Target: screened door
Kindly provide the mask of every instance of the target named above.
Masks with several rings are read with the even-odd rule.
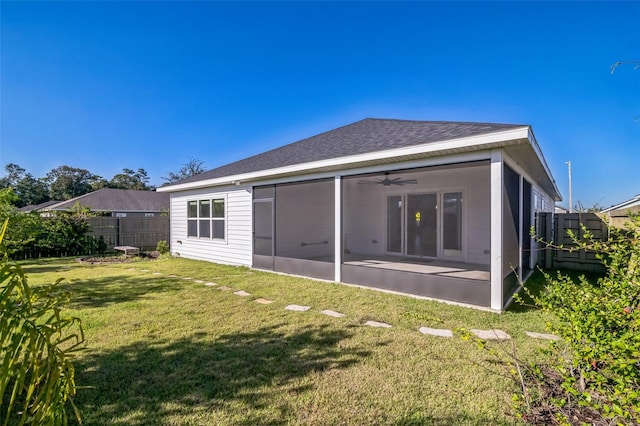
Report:
[[[416,256],[437,257],[437,194],[409,194],[407,197],[406,221],[407,235],[407,255]]]
[[[267,187],[254,189],[253,214],[253,267],[263,269],[274,270],[274,228],[273,187]]]

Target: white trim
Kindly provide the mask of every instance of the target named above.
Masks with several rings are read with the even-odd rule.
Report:
[[[535,137],[531,128],[529,126],[528,131],[528,138],[531,145],[546,173],[550,182],[551,182],[556,193],[559,199],[556,201],[561,201],[562,197],[560,192],[555,181],[547,164],[543,154]],[[528,180],[533,182],[533,180],[529,179]],[[555,194],[551,194],[554,199],[553,195]]]
[[[413,146],[380,151],[292,165],[217,178],[167,186],[158,188],[156,192],[172,192],[205,187],[243,183],[281,175],[297,174],[314,170],[339,166],[353,166],[361,163],[419,155],[432,156],[442,155],[454,152],[483,150],[506,146],[519,144],[526,140],[531,143],[529,125],[513,129],[492,133],[423,144]]]
[[[187,205],[187,214],[186,218],[187,224],[187,233],[185,238],[188,240],[199,241],[209,241],[215,244],[222,245],[228,245],[228,194],[224,194],[217,196],[212,196],[192,198],[188,198],[185,201]],[[210,237],[200,237],[200,220],[208,220],[206,219],[200,218],[200,202],[208,200],[211,202],[210,207],[211,211],[211,215],[208,219],[210,223]],[[213,217],[214,200],[223,200],[224,204],[224,218],[217,218]],[[224,221],[224,238],[216,238],[213,236],[214,232],[213,222],[216,221]],[[195,220],[197,224],[197,230],[198,236],[188,236],[188,226],[189,220]],[[189,203],[193,201],[196,202],[198,216],[195,218],[189,218],[188,213]]]
[[[640,204],[640,195],[636,195],[636,196],[630,199],[618,204],[614,205],[603,210],[601,210],[601,213],[606,213],[617,210],[620,210],[626,207],[630,208]]]
[[[524,196],[523,192],[524,182],[524,178],[520,173],[519,178],[519,222],[518,226],[519,230],[518,253],[518,270],[517,274],[520,280],[522,280],[523,274],[523,251],[524,233],[523,224],[524,214],[523,210],[524,204]]]
[[[335,254],[334,264],[335,282],[341,282],[342,248],[342,180],[341,176],[335,176],[334,187],[334,246]]]
[[[491,152],[490,179],[491,214],[490,219],[491,236],[490,251],[491,255],[490,264],[491,300],[491,309],[499,311],[503,310],[503,218],[504,214],[503,209],[503,190],[504,168],[503,149],[496,149]]]

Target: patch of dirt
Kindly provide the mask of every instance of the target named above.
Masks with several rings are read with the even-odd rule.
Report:
[[[527,424],[536,425],[561,425],[556,416],[565,417],[570,425],[579,425],[608,426],[612,424],[611,419],[607,420],[597,411],[589,407],[580,406],[569,398],[564,407],[559,407],[549,403],[549,401],[567,399],[567,393],[562,387],[562,379],[558,372],[548,367],[541,367],[542,378],[529,378],[535,383],[528,383],[529,386],[537,387],[540,394],[540,398],[533,402],[530,410],[523,414],[523,419]]]
[[[131,263],[143,261],[149,261],[158,259],[160,257],[160,253],[157,251],[150,251],[148,252],[142,252],[138,254],[126,256],[122,254],[123,255],[109,255],[95,256],[85,257],[77,260],[82,263],[93,264],[116,264]]]

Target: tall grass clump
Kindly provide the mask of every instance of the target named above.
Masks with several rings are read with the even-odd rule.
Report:
[[[0,230],[0,425],[55,425],[66,424],[68,419],[67,408],[72,407],[74,416],[80,421],[80,415],[72,400],[76,392],[73,361],[74,354],[81,348],[84,340],[80,319],[66,315],[62,310],[70,299],[70,292],[60,290],[61,279],[50,285],[30,287],[22,268],[8,259],[6,249],[2,243],[9,221],[5,221]]]

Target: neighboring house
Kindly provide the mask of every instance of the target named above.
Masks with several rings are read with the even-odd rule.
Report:
[[[184,257],[294,274],[489,308],[500,312],[508,305],[520,282],[527,278],[537,261],[537,248],[529,233],[537,212],[552,212],[560,194],[529,125],[376,119],[367,119],[184,179],[157,190],[171,193],[171,246],[173,253]]]
[[[559,214],[564,214],[569,213],[569,209],[559,205],[556,205],[554,208],[554,213]]]
[[[17,209],[18,212],[29,213],[35,211],[41,211],[52,205],[57,204],[62,202],[58,200],[51,200],[39,204],[37,205],[28,205]]]
[[[68,200],[53,204],[39,210],[43,212],[50,211],[69,211],[78,203],[84,207],[88,207],[93,212],[100,213],[114,217],[126,217],[130,218],[149,217],[159,217],[163,214],[168,214],[170,205],[170,199],[169,194],[152,191],[131,190],[107,188],[104,188],[99,190]]]
[[[632,198],[623,202],[610,207],[601,211],[600,216],[605,216],[610,226],[623,227],[626,222],[629,222],[629,213],[636,214],[640,214],[640,194]]]

